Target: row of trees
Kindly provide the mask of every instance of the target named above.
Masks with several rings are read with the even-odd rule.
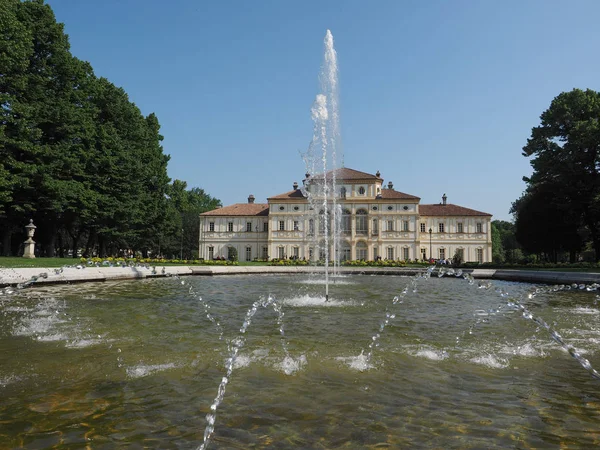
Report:
[[[17,254],[24,239],[24,226],[32,218],[38,227],[35,239],[41,246],[41,255],[53,256],[57,250],[62,254],[70,249],[74,257],[81,248],[86,254],[115,255],[124,250],[180,255],[184,249],[189,258],[197,247],[198,213],[217,207],[220,202],[199,189],[187,189],[186,183],[176,180],[172,183],[167,174],[168,155],[163,153],[159,122],[155,114],[144,116],[123,90],[104,78],[95,75],[90,64],[70,54],[68,39],[49,6],[42,1],[0,0],[0,145],[0,251],[5,255]]]
[[[584,250],[588,250],[596,262],[600,259],[600,93],[590,90],[575,89],[560,94],[552,101],[550,107],[541,114],[541,124],[533,128],[531,135],[523,149],[523,155],[530,158],[534,173],[529,177],[523,177],[528,186],[522,196],[513,203],[511,211],[515,218],[515,237],[525,251],[541,255],[549,261],[556,262],[568,255],[570,261],[575,262]]]

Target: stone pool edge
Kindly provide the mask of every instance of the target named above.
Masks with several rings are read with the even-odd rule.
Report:
[[[324,272],[324,267],[292,266],[170,266],[153,268],[139,267],[87,267],[78,269],[74,267],[64,268],[58,274],[56,268],[0,268],[0,286],[9,286],[24,283],[41,274],[47,274],[47,278],[39,277],[34,284],[70,283],[85,282],[100,282],[116,280],[155,278],[174,276],[190,276],[194,275],[207,276],[230,275],[275,274],[294,274]],[[568,284],[575,283],[582,284],[600,283],[600,273],[535,271],[491,269],[462,269],[466,273],[471,273],[474,278],[549,284]],[[424,269],[416,268],[352,267],[340,267],[340,272],[344,274],[365,275],[414,275]]]

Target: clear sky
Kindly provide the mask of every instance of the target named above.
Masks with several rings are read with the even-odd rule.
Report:
[[[508,210],[526,187],[521,177],[531,174],[530,162],[521,153],[532,128],[557,94],[576,88],[600,90],[599,26],[600,0],[547,0],[465,1],[455,0],[299,1],[101,0],[49,0],[59,22],[64,22],[74,56],[90,62],[96,73],[124,89],[145,115],[155,111],[161,124],[164,152],[171,155],[168,175],[203,189],[226,205],[245,201],[250,193],[261,203],[268,197],[291,190],[294,181],[301,182],[305,169],[299,153],[306,150],[313,134],[309,110],[317,92],[326,29],[332,30],[340,68],[340,114],[345,166],[374,174],[379,169],[386,183],[393,180],[394,189],[421,197],[421,203],[438,203],[445,192],[449,202],[491,213],[495,219],[511,220]]]

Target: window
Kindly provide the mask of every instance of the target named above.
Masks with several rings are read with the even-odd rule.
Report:
[[[339,259],[342,261],[346,261],[351,259],[351,250],[350,246],[346,243],[341,244],[341,254]]]
[[[349,210],[345,209],[342,211],[341,224],[341,230],[339,230],[343,233],[350,233],[351,231],[351,213]]]
[[[421,248],[421,256],[422,260],[426,260],[427,258],[426,254],[426,250],[425,248]]]
[[[284,211],[285,209],[285,207],[284,206],[280,206],[279,209],[280,211]]]
[[[263,225],[263,230],[264,232],[268,232],[268,222],[264,222]]]
[[[233,261],[233,260],[237,260],[237,249],[231,246],[229,247],[228,248],[228,260]]]
[[[284,231],[285,229],[285,221],[279,221],[279,231]]]
[[[404,247],[403,250],[403,260],[408,261],[409,259],[409,249],[408,247]]]
[[[373,219],[372,226],[372,234],[374,235],[378,235],[378,219]]]
[[[482,233],[483,231],[483,227],[482,223],[478,222],[477,224],[476,222],[476,232],[478,233]]]
[[[251,261],[252,256],[251,255],[251,247],[246,247],[246,253],[245,260],[247,261]]]
[[[439,223],[438,226],[438,230],[440,233],[444,233],[444,223]]]
[[[213,222],[209,222],[209,231],[214,232],[215,230],[215,223]]]
[[[420,230],[422,233],[426,232],[426,224],[424,223],[420,223]]]
[[[408,230],[409,232],[409,221],[405,220],[403,222],[403,231],[407,232]]]
[[[439,251],[439,259],[444,260],[445,260],[445,250],[444,248],[440,248]]]
[[[268,258],[268,248],[267,246],[263,246],[262,251],[262,259],[267,260]]]
[[[355,217],[356,224],[356,233],[359,234],[365,234],[368,232],[367,211],[366,211],[362,209],[356,212],[356,219]]]
[[[340,191],[341,198],[345,199],[346,197],[347,192],[345,187],[342,187]]]
[[[457,231],[458,233],[462,233],[464,232],[463,229],[463,224],[464,223],[460,222],[458,223],[457,224]]]
[[[359,193],[359,195],[364,195],[366,191],[365,192],[365,188],[361,186],[358,191]]]
[[[229,232],[233,232],[233,222],[229,222],[228,225],[228,230]]]
[[[319,260],[325,260],[326,254],[325,243],[323,242],[322,241],[318,248],[319,252]]]
[[[457,250],[456,248],[456,253],[458,257],[459,257],[462,262],[464,262],[464,249],[462,248],[458,248]]]
[[[247,232],[251,232],[252,230],[252,224],[251,222],[247,222],[246,225],[246,230]]]
[[[294,231],[298,231],[299,229],[299,221],[293,221],[293,229]]]
[[[320,211],[319,220],[319,234],[324,234],[325,232],[326,223],[325,216],[323,211]]]
[[[278,247],[278,257],[279,259],[283,259],[285,258],[284,247]]]
[[[309,219],[309,228],[308,232],[309,236],[313,236],[314,234],[314,221],[313,219]]]
[[[214,248],[213,246],[209,246],[208,249],[208,258],[209,260],[213,260],[214,258]]]
[[[367,260],[367,247],[366,243],[361,241],[357,243],[356,248],[356,259],[359,260]]]
[[[393,260],[394,258],[394,249],[392,247],[388,247],[390,248],[387,248],[387,259],[389,260]]]
[[[387,223],[387,231],[392,231],[394,230],[393,223],[394,223],[393,220],[388,220]]]
[[[293,250],[293,257],[296,259],[300,258],[299,257],[299,247],[295,246],[297,247],[293,247],[292,252]]]
[[[314,255],[314,250],[311,246],[309,249],[309,260],[312,260]]]
[[[477,248],[476,251],[476,256],[477,262],[482,263],[483,263],[483,249],[481,248]]]
[[[376,261],[379,257],[378,247],[373,247],[373,260]]]

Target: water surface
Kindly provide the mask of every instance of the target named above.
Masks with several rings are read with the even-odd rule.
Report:
[[[277,313],[271,308],[259,308],[253,317],[217,414],[210,448],[229,449],[264,448],[529,448],[592,447],[600,445],[600,384],[550,337],[548,332],[506,305],[507,301],[518,299],[535,315],[543,318],[597,368],[599,364],[600,314],[593,292],[577,291],[546,293],[527,299],[533,285],[497,282],[485,290],[456,277],[419,280],[400,303],[392,299],[411,283],[411,278],[391,276],[353,276],[337,278],[330,288],[330,302],[324,302],[322,283],[304,276],[225,276],[158,279],[32,288],[1,298],[0,307],[0,448],[51,448],[196,448],[202,444],[207,414],[223,377],[231,340],[237,338],[247,312],[254,302],[269,295],[282,305],[284,338],[290,355],[287,360]],[[370,361],[364,359],[371,342],[375,342]],[[207,319],[207,311],[221,326]],[[498,291],[510,293],[503,299]]]

